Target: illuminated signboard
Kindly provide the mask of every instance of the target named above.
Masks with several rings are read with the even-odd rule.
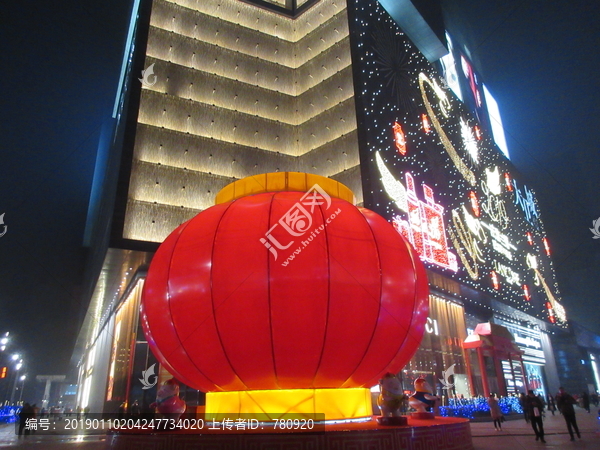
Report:
[[[348,4],[351,29],[360,150],[365,205],[387,218],[413,245],[428,268],[485,293],[491,297],[542,319],[565,326],[566,321],[550,257],[551,248],[545,235],[534,193],[495,144],[487,126],[461,102],[436,70],[422,55],[375,0],[350,0]],[[469,81],[468,93],[476,109],[486,107],[482,85],[468,60],[462,56],[458,67]]]

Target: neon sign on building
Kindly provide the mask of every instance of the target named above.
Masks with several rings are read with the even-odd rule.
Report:
[[[378,212],[388,220],[406,237],[432,271],[443,271],[442,276],[536,317],[566,326],[566,319],[550,257],[551,249],[547,242],[534,193],[529,186],[525,186],[509,161],[494,143],[483,95],[483,87],[467,57],[443,60],[446,76],[453,72],[464,88],[465,103],[460,101],[443,80],[443,75],[432,66],[399,28],[394,33],[376,33],[370,25],[374,17],[394,28],[395,24],[378,2],[366,0],[358,13],[369,19],[359,22],[358,50],[363,71],[357,72],[357,99],[372,107],[357,114],[366,137],[359,146],[365,206]],[[372,48],[381,56],[402,57],[403,66],[391,75],[385,63],[373,56]],[[388,83],[392,75],[400,82],[411,81],[403,86],[407,98],[398,98]]]
[[[408,171],[405,175],[408,210],[408,221],[396,216],[393,220],[394,227],[413,245],[423,260],[454,271],[458,270],[456,257],[448,248],[443,216],[444,208],[435,202],[433,190],[428,185],[422,184],[425,201],[420,200],[417,196],[414,179]]]

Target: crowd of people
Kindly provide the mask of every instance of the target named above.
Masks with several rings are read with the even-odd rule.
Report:
[[[546,399],[540,394],[536,396],[533,390],[529,390],[527,395],[522,393],[520,397],[520,402],[526,422],[530,423],[535,434],[536,440],[545,443],[543,420],[546,408],[553,416],[557,410],[564,417],[571,441],[575,441],[575,433],[579,439],[581,436],[577,423],[574,405],[578,405],[589,413],[591,404],[598,406],[599,401],[597,393],[590,395],[584,391],[581,396],[574,396],[566,392],[564,388],[560,387],[558,393],[554,396],[548,395]],[[496,429],[498,429],[496,414],[491,408],[494,404],[493,393],[487,403],[490,404],[490,410]]]
[[[547,411],[553,415],[558,411],[564,418],[571,440],[575,441],[575,435],[581,439],[581,434],[578,428],[574,406],[575,404],[590,413],[591,404],[598,408],[599,400],[597,392],[590,395],[585,391],[579,396],[574,396],[566,392],[563,387],[560,387],[558,392],[555,396],[549,395],[545,398],[540,394],[536,395],[533,390],[529,390],[527,394],[522,393],[519,398],[519,403],[523,411],[524,417],[527,423],[530,423],[535,434],[536,441],[546,442],[544,436],[545,436],[543,420]],[[502,422],[504,422],[504,417],[495,394],[491,393],[488,398],[487,402],[492,420],[497,431],[502,431]]]

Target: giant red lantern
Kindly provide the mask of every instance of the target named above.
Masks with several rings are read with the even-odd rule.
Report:
[[[289,411],[290,403],[332,404],[332,400],[322,392],[346,392],[374,385],[383,373],[399,371],[415,352],[421,340],[428,311],[428,284],[423,266],[413,248],[385,219],[373,212],[353,205],[351,191],[340,183],[319,176],[293,173],[275,173],[240,180],[226,187],[217,197],[217,204],[177,228],[164,242],[155,254],[146,279],[142,301],[142,323],[151,348],[159,360],[176,378],[194,388],[211,393],[207,395],[207,411],[237,405],[249,395],[251,404],[269,402],[258,409],[278,408]],[[264,399],[265,391],[277,391],[279,395],[275,404]],[[312,400],[299,401],[296,397],[298,391],[312,394]],[[368,414],[354,411],[349,413],[330,413],[328,417]],[[368,389],[361,389],[359,397],[370,404]],[[320,395],[324,400],[315,403],[314,397]],[[252,412],[242,405],[240,412]]]

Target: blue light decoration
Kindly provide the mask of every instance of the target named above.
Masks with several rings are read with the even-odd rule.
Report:
[[[352,54],[364,205],[386,218],[412,243],[429,269],[533,316],[565,328],[567,318],[562,306],[548,244],[534,192],[496,145],[480,114],[484,105],[478,105],[477,115],[456,97],[435,67],[422,55],[377,0],[347,0]],[[469,86],[474,95],[478,92],[473,68],[467,70]],[[457,67],[459,73],[465,72],[464,67]],[[478,304],[479,299],[465,299]]]
[[[477,416],[481,417],[490,414],[490,409],[486,399],[482,397],[477,398],[463,399],[449,399],[449,405],[440,407],[440,415],[444,417],[460,417],[473,419]],[[523,410],[519,402],[519,397],[501,397],[498,402],[503,415],[516,414],[522,414]]]
[[[22,408],[14,406],[2,406],[0,409],[0,423],[13,423],[17,421],[18,415]]]

